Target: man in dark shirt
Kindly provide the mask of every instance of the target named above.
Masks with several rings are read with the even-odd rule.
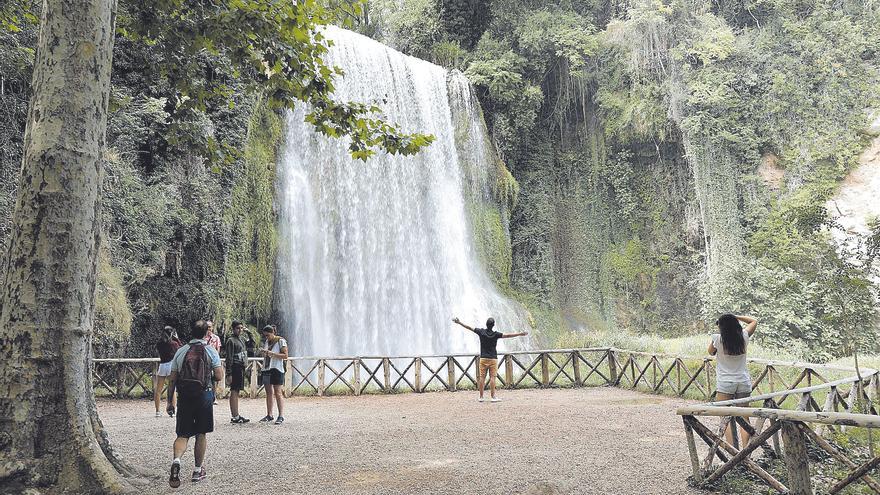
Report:
[[[240,392],[244,387],[244,377],[247,364],[247,350],[246,343],[242,334],[243,324],[235,320],[232,324],[232,333],[228,338],[222,348],[224,349],[226,364],[226,382],[230,389],[229,405],[232,417],[231,422],[238,424],[248,423],[250,420],[244,417],[239,414],[239,398]]]
[[[489,318],[486,322],[486,328],[473,328],[463,323],[456,317],[451,321],[473,332],[479,336],[481,348],[478,369],[478,379],[479,401],[483,403],[484,399],[485,376],[488,369],[490,380],[490,388],[491,402],[498,402],[501,400],[496,397],[496,381],[498,362],[497,352],[496,348],[498,339],[525,336],[529,334],[525,332],[505,334],[493,330],[495,323],[494,318]]]

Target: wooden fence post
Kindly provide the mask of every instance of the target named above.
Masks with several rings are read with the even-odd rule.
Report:
[[[325,383],[325,359],[318,359],[318,396],[323,396],[326,390]]]
[[[287,362],[287,370],[285,374],[283,390],[283,395],[286,397],[292,397],[294,392],[293,391],[294,360],[290,357]]]
[[[515,388],[513,377],[513,359],[512,355],[507,354],[505,361],[505,366],[504,370],[505,376],[506,388],[511,389]]]
[[[253,399],[257,397],[257,391],[259,384],[258,382],[259,378],[257,362],[252,360],[251,365],[251,377],[249,387],[249,398]]]
[[[417,357],[414,364],[414,376],[415,392],[422,392],[421,376],[422,366],[422,359]]]
[[[542,385],[544,388],[549,387],[549,357],[548,353],[542,353],[540,354],[542,373]]]
[[[359,396],[361,393],[361,380],[360,375],[361,365],[361,361],[358,357],[353,360],[353,379],[355,391],[355,396]]]
[[[117,363],[116,376],[117,376],[116,391],[116,397],[122,400],[126,380],[125,367],[124,363]]]
[[[714,390],[711,383],[711,360],[704,358],[704,365],[706,377],[706,398],[711,399]]]
[[[699,458],[694,437],[693,429],[688,420],[690,417],[684,416],[682,417],[684,424],[685,432],[692,466],[694,481],[699,484],[703,479],[699,461]]]
[[[573,350],[572,353],[571,360],[573,367],[575,386],[579,387],[583,386],[583,381],[581,377],[580,364],[580,354],[578,350]]]
[[[676,384],[677,382],[676,391],[676,396],[680,397],[683,395],[681,389],[682,385],[681,381],[681,371],[682,361],[680,358],[676,358],[675,362],[676,372]]]
[[[797,423],[789,421],[783,421],[782,428],[782,436],[785,452],[785,458],[788,474],[788,485],[791,495],[813,495],[812,487],[810,478],[807,449],[803,433],[798,427]]]
[[[617,366],[616,354],[611,348],[607,352],[607,357],[609,368],[609,377],[608,386],[617,386],[619,383],[618,371]]]
[[[383,358],[382,361],[383,370],[384,378],[384,391],[387,393],[391,391],[390,372],[390,358]]]
[[[774,369],[772,366],[768,365],[768,374],[767,372],[769,391],[770,393],[775,392],[773,376]]]
[[[152,385],[152,390],[154,394],[155,392],[157,379],[158,375],[159,363],[155,363],[157,364],[152,368],[154,369],[152,379],[151,381]],[[162,397],[170,382],[166,380],[163,390],[158,391],[160,397]]]
[[[447,359],[446,368],[447,366],[447,391],[456,391],[456,385],[455,381],[456,377],[455,368],[455,361],[454,357],[450,356]]]

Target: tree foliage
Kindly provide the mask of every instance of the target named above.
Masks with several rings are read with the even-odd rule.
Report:
[[[567,314],[588,314],[584,321],[595,322],[597,317],[632,330],[672,333],[671,326],[704,328],[717,311],[755,311],[764,322],[761,334],[767,345],[795,345],[806,358],[825,359],[847,352],[845,334],[854,324],[834,308],[834,275],[847,260],[838,250],[826,205],[864,147],[865,110],[878,105],[878,8],[863,2],[765,0],[749,1],[634,0],[622,2],[495,0],[488,28],[459,64],[478,89],[495,139],[523,190],[511,225],[514,289],[536,295]],[[714,254],[740,253],[723,279],[705,281],[709,243],[728,247]],[[858,314],[870,316],[875,311],[867,298],[872,278],[851,271],[852,301],[861,301]],[[441,27],[397,46],[433,44],[452,36]],[[782,176],[780,184],[770,184],[758,174],[764,163],[772,163]],[[864,326],[865,345],[876,346],[876,325]],[[402,2],[404,10],[417,2]]]
[[[194,112],[203,112],[210,106],[232,104],[231,80],[236,78],[247,92],[264,92],[273,108],[291,107],[298,102],[308,103],[310,110],[306,118],[318,131],[330,137],[349,137],[352,157],[366,159],[378,149],[394,154],[413,154],[433,140],[432,136],[402,133],[379,116],[381,110],[378,106],[360,102],[339,102],[332,98],[334,77],[343,76],[343,71],[323,61],[330,43],[321,31],[321,26],[333,23],[338,13],[315,0],[295,2],[268,0],[257,1],[229,0],[207,3],[196,0],[161,0],[153,3],[132,2],[124,3],[119,16],[117,30],[125,37],[153,47],[154,58],[147,70],[165,76],[174,92],[169,96],[168,107],[173,122],[172,137],[185,139],[193,137],[184,131]],[[204,142],[189,143],[203,146],[210,153],[223,158],[233,150],[210,135]],[[350,8],[360,8],[356,2]]]

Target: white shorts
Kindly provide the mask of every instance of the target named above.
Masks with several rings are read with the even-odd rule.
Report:
[[[168,361],[170,362],[164,363],[160,363],[158,369],[157,376],[164,377],[169,376],[171,372],[172,366],[172,362]]]
[[[718,380],[716,383],[716,388],[717,392],[733,396],[735,398],[743,398],[751,396],[752,386],[751,381],[738,381]]]

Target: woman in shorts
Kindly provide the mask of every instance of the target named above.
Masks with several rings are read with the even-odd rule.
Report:
[[[162,337],[156,345],[158,356],[160,361],[154,385],[154,397],[155,413],[156,417],[161,417],[160,406],[162,392],[167,378],[171,374],[172,361],[178,349],[183,345],[177,336],[176,330],[169,326],[165,326],[162,333]],[[166,411],[168,415],[173,417],[175,413],[174,386],[173,382],[169,381],[168,398]]]
[[[264,358],[263,373],[263,383],[266,391],[267,411],[267,416],[260,420],[260,422],[270,422],[274,420],[275,425],[280,425],[284,423],[283,410],[283,389],[286,361],[288,357],[288,346],[286,340],[277,334],[275,326],[267,325],[261,329],[263,344],[261,352]],[[273,401],[278,405],[278,417],[273,419]]]
[[[746,316],[738,316],[731,314],[724,314],[715,322],[720,332],[712,335],[708,348],[708,353],[716,357],[716,401],[722,401],[750,397],[752,389],[752,381],[747,366],[747,349],[749,341],[756,329],[757,323],[756,319]],[[749,440],[749,434],[741,428],[741,437],[744,446]],[[729,443],[732,443],[732,429],[728,428],[725,433]]]

